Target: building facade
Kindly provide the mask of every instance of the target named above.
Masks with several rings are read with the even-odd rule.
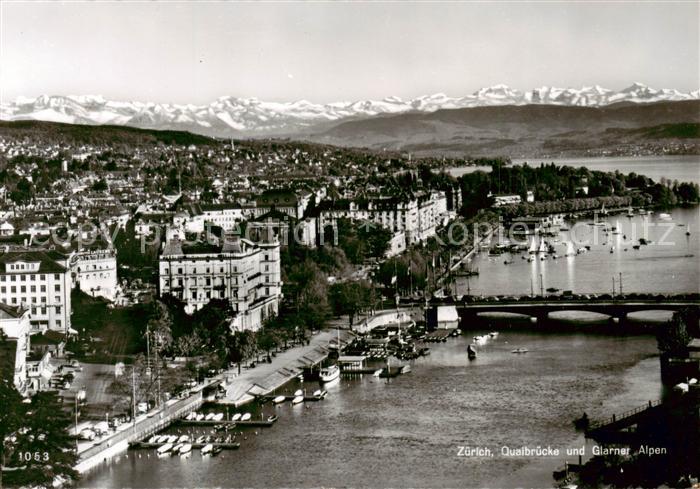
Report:
[[[168,294],[172,295],[184,302],[188,313],[200,309],[212,299],[227,299],[230,303],[235,315],[232,325],[237,330],[258,330],[267,318],[277,315],[281,298],[281,288],[280,245],[278,239],[269,233],[266,239],[256,242],[236,237],[227,238],[222,245],[211,246],[207,245],[188,247],[178,240],[172,240],[165,245],[159,261],[159,292],[161,296]]]
[[[30,349],[30,327],[29,310],[16,306],[11,306],[0,302],[0,329],[6,337],[5,350],[0,350],[0,354],[14,357],[14,384],[16,388],[21,394],[25,394],[28,388],[27,361],[27,356]]]
[[[111,301],[116,299],[118,284],[116,251],[113,249],[98,249],[96,250],[87,250],[75,252],[70,258],[70,267],[72,272],[75,285],[81,290],[92,297],[99,296]]]
[[[0,301],[11,306],[22,306],[30,311],[31,333],[43,332],[48,329],[69,334],[71,324],[71,295],[72,281],[68,257],[62,253],[51,251],[28,250],[26,251],[13,251],[0,254]]]

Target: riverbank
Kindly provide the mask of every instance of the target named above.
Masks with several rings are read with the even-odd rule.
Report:
[[[337,344],[339,338],[341,347],[346,345],[355,336],[351,331],[339,330],[323,330],[312,335],[309,340],[308,344],[291,348],[272,357],[270,363],[264,362],[256,364],[255,368],[244,368],[239,375],[237,369],[232,369],[226,372],[223,377],[225,382],[226,394],[219,402],[232,405],[237,407],[253,401],[257,396],[268,395],[301,374],[304,368],[317,365],[328,356],[329,346]]]
[[[196,453],[186,461],[177,457],[154,460],[146,452],[117,461],[93,473],[80,482],[81,487],[171,487],[214,485],[235,475],[237,485],[249,487],[361,486],[384,487],[539,487],[553,484],[552,472],[565,458],[502,457],[500,446],[552,445],[561,449],[577,444],[580,435],[574,431],[572,420],[587,411],[593,420],[632,408],[659,397],[658,366],[655,341],[650,337],[614,337],[585,334],[546,334],[506,331],[480,347],[478,359],[469,362],[465,352],[469,339],[461,336],[436,345],[429,356],[414,360],[412,372],[393,380],[380,379],[370,375],[344,378],[328,387],[328,396],[323,402],[294,406],[288,403],[278,406],[251,407],[279,416],[275,427],[242,440],[241,449],[223,458],[204,458]],[[459,446],[490,447],[496,454],[492,458],[459,456]],[[510,354],[516,345],[529,349],[527,356]],[[523,425],[523,413],[528,413],[528,424]],[[304,453],[293,449],[303,443]],[[538,478],[528,479],[532,470]],[[292,382],[290,389],[303,385]]]

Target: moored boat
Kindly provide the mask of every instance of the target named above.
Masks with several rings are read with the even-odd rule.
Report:
[[[340,369],[337,365],[333,365],[328,367],[321,369],[319,376],[320,382],[330,382],[340,377]]]
[[[248,421],[251,419],[252,415],[250,413],[246,413],[241,416],[240,421]]]
[[[213,419],[215,415],[214,413],[208,413],[205,417],[204,419],[208,421]]]
[[[286,399],[286,397],[282,395],[281,395],[274,398],[273,401],[274,404],[278,404],[283,403]]]
[[[296,397],[301,396],[303,396],[303,391],[301,389],[297,389],[299,390],[295,391],[293,395]]]
[[[272,416],[268,416],[267,421],[270,422],[274,422],[278,419],[277,415],[270,415]]]
[[[213,444],[209,443],[211,444],[207,444],[201,448],[201,455],[206,455],[210,454],[213,450],[214,448]]]
[[[524,348],[519,348],[512,350],[511,354],[512,353],[519,354],[523,353],[527,353],[528,351],[528,349]]]
[[[223,419],[224,415],[223,413],[217,413],[213,416],[212,420],[215,421],[220,421]]]
[[[180,447],[179,452],[180,455],[186,455],[190,453],[192,449],[192,445],[188,443],[185,443]]]
[[[240,420],[242,415],[241,413],[237,413],[230,419],[235,422]]]
[[[301,395],[294,397],[293,401],[292,399],[292,404],[295,405],[303,402],[304,401],[304,397]]]
[[[166,443],[158,448],[157,450],[157,454],[161,456],[167,454],[173,447],[174,446],[170,443]]]

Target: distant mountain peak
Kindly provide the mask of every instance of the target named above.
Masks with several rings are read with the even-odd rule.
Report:
[[[381,100],[347,101],[319,104],[302,99],[291,102],[267,102],[254,97],[221,96],[208,105],[180,104],[128,101],[110,101],[99,95],[42,95],[34,98],[19,97],[13,102],[0,104],[0,120],[42,120],[93,125],[110,124],[159,129],[178,129],[218,136],[240,135],[245,136],[294,134],[315,130],[319,125],[333,123],[352,118],[366,118],[384,114],[395,114],[412,111],[433,112],[438,110],[497,105],[518,105],[533,104],[598,107],[620,102],[644,103],[649,102],[691,100],[700,98],[700,90],[684,93],[674,89],[654,89],[640,82],[635,82],[630,86],[618,91],[607,89],[597,85],[578,88],[561,88],[544,86],[525,92],[500,84],[485,87],[463,97],[451,97],[443,93],[428,94],[405,100],[396,96],[389,96]]]

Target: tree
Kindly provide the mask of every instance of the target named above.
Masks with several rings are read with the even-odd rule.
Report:
[[[92,185],[92,190],[96,192],[104,192],[108,190],[108,186],[107,182],[103,179],[101,179],[97,181]]]
[[[13,484],[49,486],[57,478],[76,480],[79,474],[72,468],[77,461],[74,442],[68,431],[72,423],[70,413],[63,409],[56,392],[37,392],[33,397],[32,397],[23,420],[23,429],[18,431],[14,461],[18,465],[25,465],[25,469],[12,474],[18,478]]]
[[[687,352],[686,348],[691,339],[690,335],[688,334],[687,327],[690,315],[688,310],[682,310],[674,313],[671,320],[667,326],[660,326],[657,332],[657,341],[658,349],[662,352],[674,356],[684,356]]]
[[[6,460],[11,458],[17,446],[15,434],[20,427],[23,417],[24,407],[21,396],[14,386],[14,355],[6,354],[9,350],[14,351],[14,346],[10,344],[2,330],[0,330],[0,441],[0,488],[3,483],[3,469]]]
[[[153,311],[147,325],[146,334],[150,336],[149,341],[151,341],[151,347],[159,351],[169,348],[173,341],[172,330],[172,317],[167,307],[162,301],[155,300]]]
[[[237,364],[239,375],[241,370],[241,363],[255,355],[257,348],[254,332],[247,331],[237,331],[226,336],[226,349],[229,361]]]
[[[349,317],[349,325],[353,324],[355,315],[368,307],[371,307],[376,300],[374,290],[369,282],[364,281],[346,282],[335,284],[329,289],[329,299],[334,311],[335,315],[343,315],[347,314]]]

